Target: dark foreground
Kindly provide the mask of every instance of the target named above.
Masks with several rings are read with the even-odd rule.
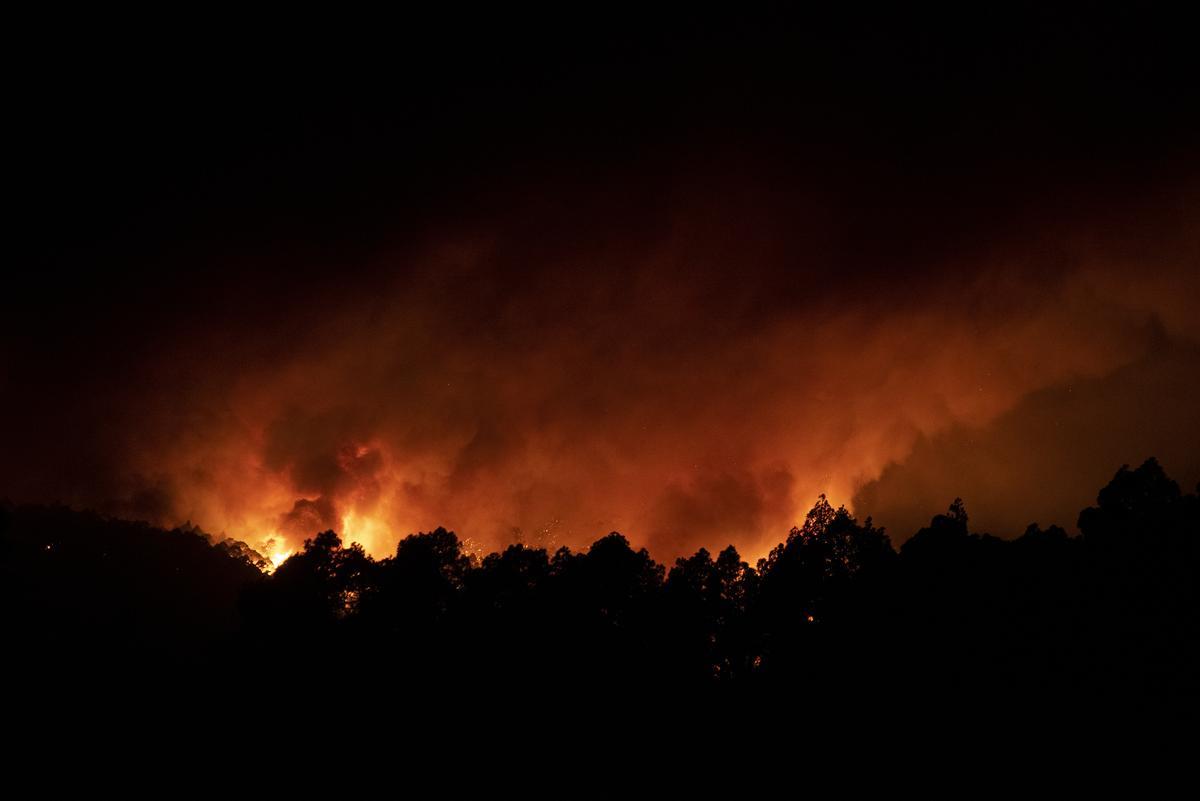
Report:
[[[268,577],[255,564],[259,557],[238,542],[213,543],[195,529],[169,531],[60,508],[6,506],[0,512],[0,582],[10,687],[131,697],[143,693],[167,701],[219,697],[259,709],[320,695],[322,704],[360,706],[380,697],[401,708],[503,699],[538,707],[578,698],[771,698],[808,705],[875,705],[898,699],[950,706],[1002,705],[1007,699],[1170,704],[1196,698],[1200,663],[1200,501],[1179,489],[1153,459],[1135,470],[1122,469],[1079,518],[1080,537],[1033,526],[1013,542],[971,532],[958,502],[895,550],[884,532],[821,500],[767,559],[751,567],[731,547],[714,555],[703,550],[667,569],[611,533],[583,553],[512,547],[478,561],[464,554],[455,535],[442,529],[403,538],[394,556],[377,561],[325,531]]]

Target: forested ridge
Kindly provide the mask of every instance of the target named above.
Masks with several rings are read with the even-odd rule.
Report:
[[[468,693],[573,687],[677,691],[795,686],[817,695],[931,691],[946,696],[1014,691],[1183,697],[1194,695],[1200,625],[1200,500],[1179,488],[1153,459],[1135,469],[1122,468],[1078,519],[1079,536],[1033,525],[1012,541],[974,532],[960,500],[896,548],[885,531],[820,498],[804,520],[766,558],[751,566],[732,546],[715,553],[703,549],[667,567],[613,532],[580,552],[513,545],[479,559],[445,528],[404,537],[389,558],[374,559],[330,530],[316,535],[269,575],[255,552],[232,539],[217,543],[193,527],[168,531],[59,507],[4,506],[0,511],[4,627],[11,665],[37,670],[197,671],[213,681],[251,677],[268,694],[273,682],[293,687],[334,675],[375,686],[409,679]]]

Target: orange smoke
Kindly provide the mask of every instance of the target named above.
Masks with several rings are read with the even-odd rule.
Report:
[[[407,533],[446,525],[482,549],[516,541],[549,548],[583,546],[614,529],[664,559],[733,542],[747,557],[762,555],[800,520],[819,492],[849,505],[864,486],[903,466],[917,444],[951,430],[984,431],[1034,393],[1107,376],[1155,353],[1163,341],[1197,344],[1195,227],[1126,207],[1124,227],[1021,220],[1007,228],[982,229],[967,247],[865,247],[850,224],[801,193],[780,210],[751,191],[695,194],[689,189],[654,212],[623,212],[624,196],[561,208],[535,200],[487,222],[462,223],[433,231],[419,244],[381,248],[368,265],[345,271],[331,262],[318,282],[234,300],[218,321],[193,317],[121,352],[119,382],[107,374],[83,379],[49,463],[82,465],[77,473],[6,469],[16,497],[65,501],[169,525],[191,520],[209,531],[243,539],[277,562],[318,531],[331,528],[380,557]],[[1082,500],[1072,492],[1046,503],[1068,527]],[[935,486],[907,489],[941,497],[931,514],[962,491],[950,476]],[[985,467],[995,484],[1030,465],[996,462]],[[1162,444],[1148,439],[1119,460],[1138,463]],[[1073,444],[1110,472],[1116,455]],[[889,526],[888,508],[856,509]],[[923,236],[936,242],[943,233],[934,218]],[[1196,393],[1195,376],[1175,391]]]

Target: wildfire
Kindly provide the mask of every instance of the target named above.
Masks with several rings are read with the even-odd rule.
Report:
[[[294,553],[294,549],[287,549],[285,550],[275,550],[269,553],[268,557],[271,567],[269,572],[273,572]]]
[[[268,564],[264,569],[264,573],[272,573],[285,561],[296,552],[289,544],[276,533],[261,543],[257,550],[265,556]]]
[[[343,514],[341,535],[345,544],[358,543],[369,553],[375,554],[379,551],[387,551],[391,545],[389,527],[379,518],[351,511]]]

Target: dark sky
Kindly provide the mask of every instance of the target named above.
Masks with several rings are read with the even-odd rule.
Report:
[[[886,526],[898,542],[960,494],[978,527],[1012,537],[1034,520],[1068,526],[1117,467],[1155,455],[1187,487],[1200,478],[1200,206],[1200,117],[1195,50],[1186,21],[1132,12],[1105,17],[1043,6],[987,13],[773,10],[740,17],[576,11],[379,19],[27,19],[9,60],[9,185],[15,197],[0,367],[0,495],[16,501],[59,501],[170,525],[186,520],[279,550],[330,526],[384,553],[402,533],[446,524],[484,548],[512,540],[577,546],[617,528],[661,558],[732,542],[753,558],[781,539],[821,492]]]

